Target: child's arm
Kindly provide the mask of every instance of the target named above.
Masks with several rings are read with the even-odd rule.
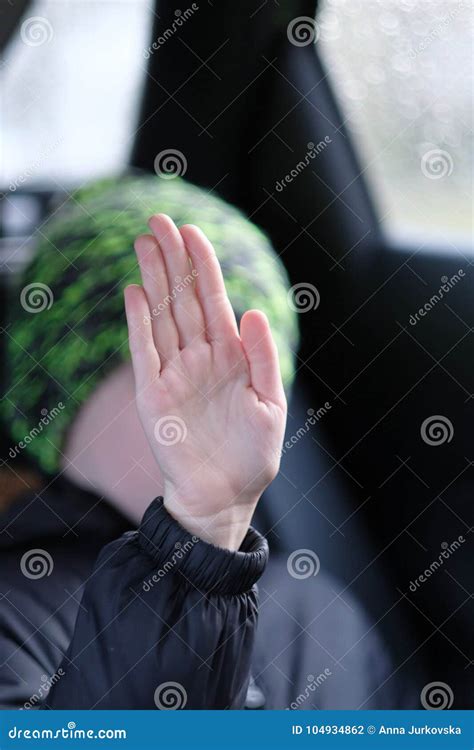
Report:
[[[264,570],[268,555],[266,541],[250,528],[238,553],[221,549],[200,540],[180,526],[165,510],[161,500],[157,498],[149,507],[138,531],[124,535],[104,548],[85,586],[72,639],[58,672],[62,676],[47,695],[44,707],[59,709],[243,709],[245,703],[258,615],[257,591],[254,585]],[[22,661],[22,675],[27,670]]]
[[[179,232],[168,217],[158,216],[150,221],[154,236],[136,240],[144,287],[127,287],[126,304],[139,414],[164,478],[164,503],[160,497],[150,505],[137,532],[127,534],[103,549],[85,588],[72,640],[61,667],[63,675],[47,696],[47,706],[60,709],[244,708],[258,613],[256,583],[265,566],[269,552],[265,540],[248,525],[260,495],[278,470],[286,407],[275,348],[265,316],[256,311],[245,314],[238,333],[215,253],[203,234],[196,227],[183,227]],[[184,282],[191,273],[190,257],[195,273],[195,285]]]
[[[215,252],[204,234],[196,226],[184,226],[179,231],[168,216],[159,215],[151,218],[149,224],[153,234],[139,237],[135,244],[144,286],[129,286],[125,293],[131,352],[135,376],[137,405],[143,427],[164,478],[164,503],[169,513],[188,530],[205,540],[229,549],[239,549],[260,496],[277,473],[286,417],[286,402],[280,374],[277,351],[265,316],[255,309],[244,314],[238,331]]]

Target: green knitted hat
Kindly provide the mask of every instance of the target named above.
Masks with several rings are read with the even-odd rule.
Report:
[[[221,265],[230,300],[238,319],[248,308],[259,308],[267,314],[277,343],[285,388],[289,389],[294,373],[293,353],[297,345],[296,314],[287,301],[288,281],[282,265],[264,234],[238,211],[221,200],[178,178],[171,180],[145,175],[131,175],[116,179],[101,180],[77,191],[52,216],[42,228],[34,259],[22,275],[7,335],[7,386],[0,412],[16,445],[10,448],[11,458],[24,450],[47,473],[56,473],[66,432],[78,410],[99,383],[122,362],[129,359],[126,319],[123,307],[123,288],[130,283],[141,283],[133,245],[135,237],[147,231],[147,219],[156,212],[167,213],[177,224],[192,223],[198,225],[213,243]]]

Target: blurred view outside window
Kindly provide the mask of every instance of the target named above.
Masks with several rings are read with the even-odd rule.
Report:
[[[425,246],[466,249],[471,237],[472,143],[472,0],[321,0],[318,18],[318,47],[358,152],[360,163],[386,230],[396,240],[416,241]],[[93,178],[119,171],[127,163],[133,139],[146,66],[145,52],[148,46],[153,13],[150,0],[38,0],[32,3],[5,54],[1,72],[3,150],[0,187],[34,187],[38,184],[67,189]]]
[[[389,236],[398,241],[415,241],[427,248],[440,246],[464,251],[472,241],[472,84],[473,62],[472,25],[473,9],[472,0],[322,0],[318,20],[318,47],[350,132],[357,148],[361,167]]]
[[[143,0],[36,0],[29,7],[4,56],[1,72],[3,151],[1,175],[1,188],[16,187],[33,188],[38,184],[47,185],[53,189],[75,186],[89,179],[116,172],[127,163],[132,145],[146,65],[144,54],[149,42],[152,15],[151,2]]]

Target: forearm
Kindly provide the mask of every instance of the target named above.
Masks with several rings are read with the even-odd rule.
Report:
[[[128,534],[104,549],[84,593],[71,646],[64,662],[64,675],[48,696],[50,708],[97,708],[152,709],[158,707],[160,691],[168,683],[174,683],[187,709],[210,708],[214,709],[243,708],[248,680],[258,612],[255,584],[267,563],[268,549],[264,539],[250,528],[239,553],[221,549],[198,539],[177,524],[157,499],[149,508],[138,532]]]

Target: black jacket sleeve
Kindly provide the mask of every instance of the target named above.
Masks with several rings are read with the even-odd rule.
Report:
[[[191,535],[169,515],[159,497],[149,507],[137,532],[129,532],[103,549],[85,587],[71,644],[61,667],[62,676],[51,689],[47,702],[50,709],[166,709],[175,708],[198,709],[240,709],[244,707],[257,620],[257,594],[255,584],[265,568],[268,557],[267,542],[251,527],[239,551],[233,552],[215,547]]]

